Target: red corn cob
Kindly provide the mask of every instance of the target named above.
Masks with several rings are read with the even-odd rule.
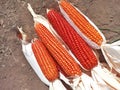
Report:
[[[53,27],[65,42],[73,53],[77,58],[78,59],[80,63],[85,69],[90,70],[98,64],[96,57],[93,52],[91,48],[88,45],[78,34],[63,17],[63,16],[58,13],[58,12],[54,10],[50,10],[47,14],[47,16],[49,20]]]
[[[69,77],[78,75],[79,76],[81,75],[81,71],[79,66],[69,54],[61,44],[48,30],[44,25],[39,23],[35,23],[35,31],[36,31],[38,35],[41,39],[44,44],[50,52],[51,54],[55,59],[60,66],[62,70],[66,75],[67,76]]]
[[[32,44],[32,48],[37,61],[43,73],[48,80],[52,82],[52,81],[56,80],[59,76],[58,70],[56,64],[53,59],[50,55],[46,48],[40,40],[35,40]]]

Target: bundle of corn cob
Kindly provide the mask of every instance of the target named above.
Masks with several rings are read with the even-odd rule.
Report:
[[[59,2],[60,9],[63,15],[66,19],[73,27],[84,40],[91,46],[96,49],[100,49],[101,47],[104,56],[107,62],[111,69],[113,68],[118,72],[120,73],[120,69],[119,71],[120,65],[119,60],[120,58],[115,56],[116,57],[110,57],[106,54],[110,54],[108,55],[112,56],[110,53],[112,52],[107,50],[106,49],[107,46],[109,48],[107,43],[106,45],[106,40],[104,36],[91,20],[80,11],[71,4],[63,0]],[[117,52],[114,54],[118,54],[119,51],[116,49],[115,51]],[[109,44],[109,45],[111,48],[113,47]],[[117,58],[116,60],[113,58]],[[119,45],[114,45],[117,46]]]
[[[41,40],[35,39],[32,41],[32,43],[27,44],[26,37],[28,36],[21,30],[23,29],[19,28],[20,33],[22,37],[21,41],[25,43],[22,43],[23,52],[27,60],[30,64],[34,70],[41,80],[42,81],[47,85],[49,86],[49,90],[67,90],[63,85],[59,79],[58,80],[59,76],[59,73],[56,62],[55,62],[50,54],[46,48],[43,44]]]
[[[71,4],[68,2],[64,0],[61,0],[59,3],[59,5],[61,12],[65,18],[69,23],[76,31],[89,45],[96,49],[101,49],[105,58],[107,62],[110,67],[115,69],[116,71],[120,73],[119,68],[120,68],[119,57],[115,56],[114,57],[112,53],[111,52],[113,51],[109,50],[108,52],[107,48],[111,49],[109,48],[112,48],[113,50],[113,47],[113,46],[106,44],[106,40],[104,36],[93,22],[89,20],[90,19],[86,16],[80,11]],[[118,54],[119,51],[116,49],[114,49],[115,50],[115,54],[119,55]],[[114,45],[118,47],[116,48],[119,48],[119,45]],[[111,47],[108,47],[109,46]]]
[[[67,78],[70,78],[68,79],[64,78],[66,77],[61,77],[61,79],[65,81],[68,84],[75,90],[82,90],[80,89],[85,90],[85,89],[88,90],[92,90],[92,87],[95,90],[98,88],[98,87],[94,81],[89,76],[85,74],[82,74],[79,66],[75,61],[73,58],[68,52],[62,45],[60,41],[54,37],[54,36],[51,32],[51,27],[49,23],[44,17],[39,15],[35,15],[35,14],[30,5],[28,5],[28,8],[31,13],[33,16],[35,23],[35,30],[38,35],[41,39],[44,44],[54,58],[60,67],[61,70]]]
[[[98,62],[97,59],[92,50],[85,42],[78,34],[69,24],[59,13],[54,10],[50,10],[47,15],[50,22],[53,26],[54,28],[62,38],[71,50],[76,57],[80,62],[80,63],[85,70],[89,70],[93,69],[93,71],[97,72],[101,77],[103,74],[109,76],[107,77],[112,77],[108,75],[101,69],[103,68],[99,68]],[[111,78],[105,79],[104,75],[102,78],[108,83],[112,86],[118,89],[118,88],[120,85],[120,83],[116,81],[113,77],[112,79]],[[112,83],[113,80],[115,82],[117,83],[113,85],[113,81]],[[102,74],[99,73],[99,69],[100,70]],[[112,80],[112,81],[108,81],[111,80]]]
[[[53,27],[61,37],[68,46],[73,53],[79,61],[82,67],[87,70],[91,70],[93,67],[97,66],[98,62],[97,59],[92,50],[88,45],[77,33],[70,25],[57,11],[53,10],[49,10],[47,13],[48,20],[49,20]],[[88,63],[89,62],[91,63]]]

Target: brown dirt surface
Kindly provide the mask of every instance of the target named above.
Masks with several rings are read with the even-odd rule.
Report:
[[[30,3],[35,11],[37,13],[45,16],[46,8],[57,8],[58,10],[57,0],[0,0],[0,90],[48,90],[48,87],[41,82],[32,69],[26,60],[21,50],[21,43],[17,38],[14,30],[13,27],[20,26],[22,26],[25,32],[29,34],[31,37],[32,39],[33,35],[35,38],[36,34],[34,32],[34,28],[33,26],[34,24],[31,16],[27,9],[27,3]],[[101,29],[107,39],[108,42],[112,42],[116,40],[120,39],[120,0],[68,0],[71,2],[77,7],[85,14],[97,25],[99,29]]]

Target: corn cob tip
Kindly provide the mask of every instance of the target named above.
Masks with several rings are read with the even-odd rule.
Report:
[[[58,2],[58,4],[62,2],[63,1],[68,1],[66,0],[57,0]]]
[[[58,4],[61,3],[59,2],[61,1],[57,0]]]
[[[54,9],[47,9],[47,14],[51,11],[57,11]]]
[[[17,32],[17,36],[22,42],[22,44],[28,44],[29,40],[28,36],[27,35],[22,29],[22,27],[17,27],[18,31]]]
[[[17,27],[20,33],[24,33],[22,29],[22,27],[18,27],[17,25]]]
[[[35,38],[31,40],[31,43],[35,42],[35,41],[39,39]]]
[[[23,40],[23,37],[25,34],[22,29],[22,27],[17,27],[18,31],[17,32],[17,37],[22,40]]]
[[[50,9],[46,8],[48,9],[46,9],[47,13],[52,9]]]
[[[66,1],[68,0],[58,0],[58,3],[60,6],[61,2]]]
[[[31,7],[30,3],[27,3],[28,7]]]
[[[37,27],[39,24],[39,22],[35,21],[34,23],[34,27]]]
[[[29,2],[27,7],[30,13],[31,13],[33,17],[34,19],[37,15],[34,11],[31,5],[30,6]]]

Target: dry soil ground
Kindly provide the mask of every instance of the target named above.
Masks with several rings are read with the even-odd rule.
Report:
[[[0,90],[48,90],[48,87],[43,84],[36,75],[30,66],[27,62],[25,58],[22,53],[21,48],[21,44],[19,40],[17,38],[14,30],[13,27],[20,26],[22,26],[25,32],[26,32],[32,37],[37,35],[34,32],[32,16],[31,16],[26,7],[28,2],[31,4],[34,9],[36,13],[41,14],[45,16],[46,8],[58,8],[58,6],[56,2],[56,0],[0,0]],[[120,39],[120,0],[69,0],[93,21],[102,31],[107,39],[108,42],[111,42],[115,40]]]

